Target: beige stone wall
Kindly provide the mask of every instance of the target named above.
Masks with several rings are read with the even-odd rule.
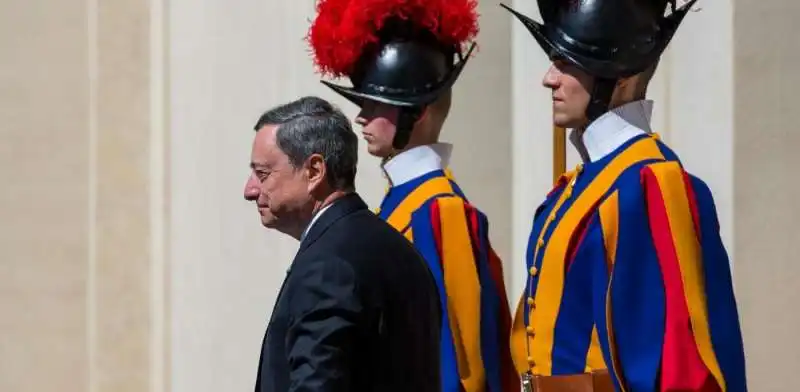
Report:
[[[319,84],[302,39],[313,11],[313,2],[151,0],[21,1],[0,1],[0,147],[0,259],[0,391],[235,391],[252,389],[261,340],[277,288],[296,249],[295,241],[261,229],[252,206],[241,198],[254,122],[264,109],[301,95],[316,94],[336,102],[352,117],[356,108]],[[709,2],[690,15],[666,55],[649,95],[656,101],[654,126],[678,151],[690,169],[708,181],[717,199],[724,238],[732,256],[746,343],[751,390],[784,392],[800,385],[790,374],[800,366],[800,344],[794,338],[799,270],[790,246],[800,239],[800,231],[792,225],[800,217],[799,188],[792,182],[799,139],[790,122],[798,88],[796,44],[782,35],[789,32],[799,7],[789,0],[774,2]],[[493,2],[481,2],[480,49],[456,86],[453,110],[442,137],[456,144],[452,167],[466,193],[491,217],[493,242],[506,262],[511,300],[516,301],[525,273],[522,261],[532,213],[550,184],[549,95],[538,83],[548,63],[523,28]],[[376,207],[385,186],[376,162],[362,148],[357,187],[370,204]],[[535,1],[519,0],[514,7],[536,16]]]
[[[747,352],[749,382],[754,391],[783,391],[798,390],[800,383],[796,375],[800,365],[800,342],[796,333],[800,318],[800,265],[796,246],[800,241],[800,186],[797,181],[800,156],[797,152],[800,142],[796,116],[800,86],[800,46],[793,34],[800,14],[800,2],[785,0],[776,0],[767,2],[736,1],[734,14],[735,60],[734,131],[734,184],[736,271],[736,284]]]
[[[0,117],[3,139],[0,149],[0,181],[3,185],[0,240],[0,349],[0,390],[15,391],[46,390],[64,386],[70,391],[83,391],[88,385],[88,353],[87,317],[89,235],[88,210],[89,185],[88,78],[86,24],[87,13],[84,2],[66,1],[52,8],[26,6],[23,0],[0,5],[0,44],[3,54],[0,66]],[[39,29],[46,24],[50,29]]]
[[[157,324],[159,307],[150,300],[164,290],[154,271],[158,267],[152,239],[160,214],[150,213],[159,201],[152,193],[159,178],[151,169],[157,137],[151,112],[151,3],[134,1],[7,1],[0,3],[0,124],[3,140],[0,149],[0,181],[3,185],[0,236],[0,391],[155,391],[163,361],[153,359],[160,350],[153,344],[163,326]]]

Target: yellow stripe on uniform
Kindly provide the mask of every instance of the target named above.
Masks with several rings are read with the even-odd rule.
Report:
[[[607,367],[604,360],[602,350],[596,325],[594,325],[592,331],[590,345],[587,354],[585,372],[590,372],[598,370],[606,369]]]
[[[449,168],[444,169],[445,178],[454,181],[454,177],[451,169]],[[388,194],[392,187],[391,184],[387,184],[384,192],[384,196]],[[379,206],[374,212],[376,215],[380,215],[381,209]],[[454,193],[451,186],[449,191],[443,190],[442,192],[449,193]],[[441,192],[436,193],[432,193],[431,196],[436,194]],[[398,230],[402,230],[402,226],[401,228],[397,228]],[[397,210],[398,209],[394,209],[393,213]],[[412,212],[415,209],[411,209]],[[441,182],[439,185],[442,186]],[[450,184],[447,185],[450,186]]]
[[[600,205],[599,210],[600,219],[603,235],[604,244],[606,251],[607,263],[609,274],[609,280],[606,291],[606,326],[609,344],[611,362],[611,369],[618,380],[622,380],[620,369],[619,359],[616,353],[616,348],[615,339],[612,322],[611,303],[611,294],[610,290],[611,286],[613,268],[616,257],[616,253],[618,241],[619,217],[619,192],[615,191]],[[626,391],[624,385],[621,384],[622,392]]]
[[[433,196],[443,193],[453,193],[453,189],[449,181],[446,177],[435,177],[426,181],[417,187],[407,196],[403,200],[392,212],[386,221],[399,232],[409,225],[412,213],[418,209]]]
[[[531,364],[528,350],[529,346],[533,346],[533,338],[531,338],[524,323],[524,307],[529,306],[528,301],[533,301],[533,297],[527,297],[527,288],[521,299],[517,311],[512,329],[511,338],[511,344],[512,358],[516,368],[521,375],[529,370],[536,373],[536,367]],[[539,234],[535,247],[534,256],[534,262],[539,251],[540,244],[543,244],[544,233],[546,233],[549,226],[553,221],[553,217],[555,213],[569,197],[570,187],[567,185],[565,189],[558,198]],[[562,175],[562,180],[569,185],[577,173],[576,169]],[[537,313],[535,309],[529,309],[529,324],[533,324],[532,320],[537,317]],[[528,276],[528,285],[532,284],[533,276]]]
[[[615,191],[599,206],[599,214],[600,220],[606,252],[608,271],[611,273],[616,256],[616,251],[618,240],[619,206],[619,191]]]
[[[552,375],[552,354],[554,329],[560,307],[564,286],[564,266],[570,240],[582,219],[607,191],[623,171],[641,160],[664,158],[653,138],[645,138],[632,145],[611,161],[578,197],[559,222],[547,244],[536,294],[536,317],[534,321],[534,335],[531,352],[538,374],[547,376]]]
[[[694,337],[701,358],[721,387],[722,392],[726,392],[726,386],[712,345],[708,322],[707,304],[705,292],[702,254],[690,207],[682,170],[677,162],[664,162],[649,166],[655,174],[659,188],[662,193],[673,242],[679,262],[680,270]]]
[[[412,243],[413,243],[413,231],[410,227],[404,234],[404,237],[409,241]]]
[[[448,312],[455,345],[458,368],[465,391],[469,392],[485,390],[486,380],[480,345],[480,297],[481,289],[463,200],[457,197],[443,197],[437,199],[441,226],[441,256],[445,286],[448,299]]]

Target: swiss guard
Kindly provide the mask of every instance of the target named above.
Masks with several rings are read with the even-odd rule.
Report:
[[[369,153],[380,158],[390,185],[377,213],[412,242],[424,257],[438,286],[442,308],[441,372],[443,392],[502,392],[520,390],[520,380],[513,367],[510,350],[511,315],[506,295],[501,262],[489,242],[487,217],[469,202],[451,174],[448,165],[452,145],[439,142],[439,135],[450,109],[451,89],[464,68],[474,47],[471,41],[478,32],[476,0],[322,0],[317,5],[317,14],[308,35],[316,66],[323,75],[349,78],[352,88],[325,81],[323,83],[361,108],[355,122],[361,124]]]
[[[572,130],[570,137],[584,162],[560,177],[535,214],[527,252],[527,283],[514,319],[512,346],[515,365],[526,391],[746,391],[745,359],[728,255],[720,238],[719,223],[711,191],[704,181],[687,172],[676,154],[650,130],[651,101],[645,99],[647,86],[660,58],[694,1],[681,6],[666,0],[538,0],[542,23],[503,6],[523,23],[553,63],[542,83],[552,91],[554,125]]]

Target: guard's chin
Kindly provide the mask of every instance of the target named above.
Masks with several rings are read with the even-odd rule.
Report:
[[[553,118],[553,124],[557,127],[572,129],[581,127],[584,123],[584,118],[580,117],[572,116],[566,114],[558,113],[554,113]]]
[[[385,158],[391,155],[391,148],[386,148],[382,146],[378,145],[374,143],[368,142],[367,147],[367,152],[371,155],[380,158]]]
[[[570,128],[571,123],[572,123],[571,119],[567,116],[562,114],[554,114],[553,117],[553,122],[554,126],[559,127],[566,128]]]

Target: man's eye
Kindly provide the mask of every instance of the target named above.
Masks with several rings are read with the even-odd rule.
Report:
[[[260,181],[263,181],[269,176],[270,172],[259,171],[255,173],[257,177]]]

